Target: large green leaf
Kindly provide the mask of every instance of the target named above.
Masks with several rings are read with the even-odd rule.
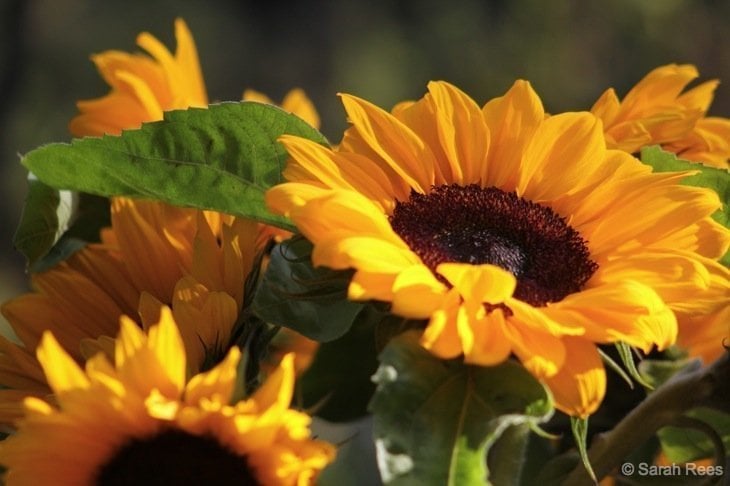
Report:
[[[37,180],[32,173],[28,179],[28,191],[20,222],[14,237],[14,246],[26,257],[28,269],[32,271],[44,271],[84,246],[87,242],[98,241],[101,228],[109,225],[109,203],[106,198],[65,190],[57,190]]]
[[[207,109],[196,108],[166,113],[164,121],[144,124],[141,129],[125,131],[119,136],[77,139],[70,144],[50,144],[31,151],[21,160],[41,181],[55,188],[75,190],[100,195],[122,195],[157,199],[176,205],[216,210],[292,229],[289,221],[267,211],[264,201],[264,194],[268,188],[282,181],[281,173],[287,158],[286,150],[276,140],[283,134],[293,134],[326,144],[325,138],[316,130],[297,117],[270,105],[251,102],[213,104]]]
[[[383,315],[372,306],[366,306],[358,315],[349,331],[336,340],[321,344],[311,365],[298,381],[297,385],[303,408],[312,410],[314,414],[331,422],[351,421],[367,415],[367,406],[376,387],[371,379],[378,366],[374,330],[377,323],[382,319]]]
[[[271,253],[269,264],[255,295],[252,306],[254,313],[262,319],[270,323],[290,328],[312,339],[322,342],[332,341],[345,334],[365,305],[347,300],[347,289],[352,271],[335,271],[324,267],[314,268],[311,261],[312,244],[303,238],[297,236],[274,247]]]
[[[662,448],[668,459],[674,462],[686,462],[711,457],[716,454],[716,445],[706,431],[700,428],[671,426],[662,428],[658,433]],[[723,443],[726,450],[730,449],[730,414],[714,409],[703,407],[698,407],[687,412],[687,416],[700,421],[717,435],[717,439]]]
[[[459,359],[447,361],[438,359],[418,344],[417,332],[409,331],[391,340],[380,356],[381,364],[374,378],[378,386],[370,406],[374,419],[374,429],[381,473],[386,484],[420,485],[424,484],[455,485],[485,484],[488,474],[486,458],[490,448],[508,427],[526,424],[532,426],[549,418],[553,409],[549,393],[520,365],[511,361],[492,367],[467,366]]]

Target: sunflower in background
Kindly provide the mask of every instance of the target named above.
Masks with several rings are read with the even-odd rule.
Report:
[[[608,146],[632,153],[638,152],[642,147],[658,144],[665,150],[675,153],[679,158],[723,169],[730,169],[730,119],[707,116],[719,80],[706,81],[686,91],[687,85],[700,76],[695,66],[670,64],[656,68],[649,73],[620,100],[612,88],[607,90],[590,110],[603,121]],[[678,343],[693,357],[699,357],[706,363],[712,362],[724,353],[723,341],[730,321],[730,297],[726,294],[725,298],[726,304],[719,310],[709,315],[678,315],[679,330]]]
[[[175,35],[178,45],[174,56],[158,39],[146,32],[139,34],[136,43],[153,57],[139,53],[134,54],[113,50],[95,55],[91,58],[105,81],[113,88],[110,93],[98,99],[81,101],[77,103],[80,114],[73,118],[69,125],[70,132],[76,136],[100,136],[106,134],[119,134],[122,130],[137,128],[145,121],[161,120],[164,111],[208,106],[208,98],[194,40],[185,22],[181,19],[175,19]]]
[[[646,352],[673,344],[677,336],[677,314],[706,315],[715,311],[728,297],[729,271],[717,262],[730,246],[730,232],[709,217],[722,204],[713,190],[679,185],[684,173],[655,173],[624,151],[607,149],[601,121],[589,113],[567,113],[547,117],[539,98],[526,81],[519,81],[504,95],[481,107],[452,84],[432,81],[423,99],[399,104],[390,113],[352,95],[341,95],[351,125],[338,148],[333,150],[294,136],[281,137],[293,160],[283,173],[289,182],[270,188],[266,199],[273,211],[288,216],[314,245],[313,265],[355,270],[348,291],[349,299],[389,301],[393,314],[428,321],[420,342],[440,358],[462,357],[469,363],[488,366],[502,362],[512,354],[551,389],[558,409],[583,418],[596,410],[605,394],[606,376],[597,345],[623,341]]]
[[[711,80],[683,92],[687,85],[699,76],[695,66],[671,64],[654,69],[632,88],[621,101],[613,88],[606,90],[591,108],[591,112],[601,119],[604,124],[607,146],[635,154],[644,146],[659,145],[666,150],[675,153],[682,159],[727,169],[730,156],[730,119],[706,116],[713,99],[714,93],[719,81]]]
[[[130,319],[122,316],[120,335],[114,343],[114,359],[100,353],[88,361],[83,371],[48,330],[36,353],[56,398],[57,406],[31,396],[24,401],[25,416],[20,420],[17,432],[0,444],[0,463],[7,468],[5,478],[7,486],[49,484],[72,486],[128,484],[220,484],[312,485],[319,472],[334,458],[335,448],[328,443],[310,438],[310,417],[289,408],[294,386],[293,355],[285,356],[276,370],[254,394],[246,399],[232,403],[241,353],[237,347],[231,348],[221,362],[211,370],[188,378],[184,343],[168,308],[162,307],[159,320],[146,334]]]
[[[117,197],[111,200],[111,227],[102,231],[100,243],[89,245],[52,269],[32,276],[33,292],[4,303],[2,310],[19,340],[20,345],[0,336],[0,384],[9,388],[0,390],[0,423],[10,423],[19,415],[22,398],[29,395],[43,397],[51,392],[34,353],[45,330],[51,329],[63,348],[79,363],[100,350],[110,354],[112,339],[117,333],[120,315],[134,316],[144,330],[158,320],[161,306],[170,305],[180,328],[191,370],[199,371],[221,359],[230,343],[232,331],[244,302],[244,287],[253,270],[256,256],[268,239],[282,236],[278,232],[252,221],[215,212],[176,207],[160,202]],[[194,41],[184,21],[176,19],[175,30],[178,46],[174,55],[149,33],[139,34],[137,43],[153,56],[110,51],[91,57],[111,89],[110,93],[98,99],[79,102],[80,114],[70,122],[70,131],[77,136],[119,134],[124,129],[136,129],[144,122],[162,119],[163,111],[207,105],[207,96]],[[295,90],[285,99],[293,112],[308,121],[318,123],[317,112],[301,90]],[[305,357],[297,357],[297,361],[309,362],[314,351],[310,346]]]

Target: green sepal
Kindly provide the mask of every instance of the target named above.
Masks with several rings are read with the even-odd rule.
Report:
[[[311,261],[312,243],[301,237],[296,237],[275,246],[271,251],[269,264],[259,285],[252,304],[252,311],[262,319],[270,323],[290,328],[311,339],[321,342],[331,341],[342,336],[350,329],[358,314],[362,311],[364,304],[347,301],[347,289],[352,273],[351,271],[337,271],[322,267],[314,268]]]
[[[374,417],[374,431],[381,475],[386,484],[436,484],[443,485],[484,484],[488,479],[487,455],[491,447],[509,427],[546,421],[552,415],[553,407],[550,395],[541,384],[520,365],[511,361],[492,367],[469,366],[463,363],[463,358],[445,361],[437,358],[418,343],[418,332],[410,331],[393,338],[380,355],[380,366],[374,378],[378,386],[369,407]]]
[[[653,389],[653,387],[641,374],[637,368],[633,358],[633,350],[629,345],[623,342],[619,342],[615,344],[615,346],[618,353],[626,370],[629,374],[636,382],[649,389]]]
[[[572,430],[576,446],[580,455],[581,460],[586,470],[593,481],[597,482],[596,476],[591,464],[588,456],[587,445],[588,423],[588,418],[571,417],[570,418]]]
[[[269,213],[264,201],[265,192],[273,185],[283,182],[282,173],[288,157],[284,147],[276,141],[283,134],[294,134],[327,145],[325,137],[299,118],[274,106],[252,102],[227,102],[208,107],[166,112],[163,121],[146,123],[140,129],[124,131],[120,136],[76,139],[69,144],[61,143],[50,144],[31,151],[22,158],[22,163],[46,184],[58,189],[68,189],[105,196],[119,195],[155,199],[180,206],[217,210],[225,213],[246,217],[291,230],[293,226],[285,217]]]

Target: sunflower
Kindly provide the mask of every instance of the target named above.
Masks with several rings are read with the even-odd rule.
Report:
[[[91,358],[83,371],[49,332],[45,333],[37,353],[47,379],[55,394],[57,406],[33,397],[24,401],[25,414],[16,433],[0,444],[0,461],[7,469],[5,480],[7,485],[42,484],[69,485],[156,484],[242,484],[297,485],[312,484],[320,470],[334,459],[335,450],[330,444],[310,438],[310,416],[289,408],[292,396],[294,379],[292,354],[285,356],[275,373],[248,399],[231,404],[241,355],[238,347],[231,348],[223,361],[209,371],[186,379],[186,358],[183,342],[169,309],[163,307],[159,322],[145,334],[133,320],[122,317],[120,334],[114,345],[113,363],[102,353]]]
[[[52,269],[32,276],[34,291],[6,302],[1,309],[21,343],[17,344],[0,337],[0,382],[11,390],[0,390],[0,421],[9,422],[18,414],[19,398],[25,395],[44,396],[51,392],[34,354],[45,330],[51,329],[61,344],[79,363],[117,335],[120,315],[138,316],[138,326],[147,328],[158,319],[162,304],[171,305],[183,336],[189,363],[198,371],[212,358],[220,357],[230,341],[232,332],[244,300],[244,285],[253,268],[256,254],[257,223],[248,220],[174,207],[154,202],[117,198],[112,201],[111,227],[102,232],[102,242],[89,245]]]
[[[69,124],[69,129],[74,136],[118,134],[124,129],[137,128],[142,122],[162,119],[163,111],[193,107],[207,107],[208,100],[194,39],[183,19],[175,19],[175,35],[178,45],[174,56],[158,39],[146,32],[139,34],[136,44],[151,55],[133,54],[115,50],[108,51],[92,56],[92,60],[104,79],[111,86],[111,92],[103,97],[91,100],[79,101],[77,105],[80,112]]]
[[[111,227],[102,231],[101,243],[89,245],[55,268],[31,277],[34,291],[5,303],[1,310],[20,341],[19,345],[0,336],[0,382],[6,389],[0,390],[0,422],[9,423],[20,414],[20,403],[25,396],[47,396],[50,390],[34,353],[46,329],[52,329],[59,342],[79,362],[99,349],[109,351],[111,336],[117,335],[120,315],[138,316],[138,324],[144,328],[157,321],[161,305],[171,305],[183,336],[189,361],[196,371],[223,354],[244,300],[244,285],[253,268],[255,255],[268,238],[281,235],[252,221],[215,212],[176,207],[160,202],[113,197],[111,204]],[[140,34],[137,43],[155,57],[115,51],[104,52],[93,58],[105,80],[113,87],[111,93],[100,99],[78,103],[82,113],[71,122],[71,131],[78,136],[121,133],[122,129],[139,127],[143,122],[161,119],[164,110],[208,105],[194,41],[184,21],[178,18],[175,23],[178,47],[175,57],[150,34]],[[302,92],[298,91],[291,97],[290,110],[304,118],[317,114]]]
[[[705,82],[683,93],[685,87],[699,75],[695,66],[671,64],[654,69],[629,91],[623,100],[619,100],[614,89],[607,89],[590,110],[604,122],[606,141],[609,147],[634,153],[644,146],[658,144],[684,159],[726,169],[730,158],[730,119],[706,116],[713,99],[714,92],[719,82],[715,80]]]
[[[469,363],[488,366],[500,363],[513,354],[552,390],[557,406],[568,414],[584,417],[594,412],[605,394],[606,376],[597,345],[623,341],[646,352],[673,344],[677,333],[676,313],[709,314],[728,297],[728,272],[716,261],[730,245],[730,233],[709,217],[721,204],[713,190],[679,185],[685,173],[655,173],[624,151],[607,149],[601,121],[589,113],[567,113],[546,117],[541,101],[528,82],[519,81],[505,94],[481,107],[456,87],[444,82],[430,82],[427,93],[420,101],[400,103],[389,113],[358,97],[341,95],[351,126],[335,150],[289,135],[280,138],[293,159],[284,172],[288,182],[268,190],[267,202],[272,210],[288,216],[313,244],[313,265],[355,270],[348,291],[349,299],[389,301],[393,314],[428,321],[420,342],[442,359],[460,357]]]

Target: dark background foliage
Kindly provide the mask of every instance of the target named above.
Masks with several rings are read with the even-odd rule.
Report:
[[[137,50],[134,40],[138,32],[147,30],[174,48],[173,18],[184,17],[195,36],[210,98],[214,101],[239,99],[244,88],[258,89],[278,100],[295,85],[304,88],[314,101],[323,118],[323,133],[336,142],[346,123],[336,92],[352,92],[386,108],[403,99],[420,98],[429,79],[443,79],[455,83],[481,103],[504,92],[518,77],[530,80],[550,112],[588,109],[602,91],[613,85],[621,96],[653,67],[672,62],[696,64],[703,79],[730,80],[730,2],[719,0],[556,0],[548,2],[537,0],[405,0],[281,2],[259,2],[239,0],[133,0],[101,2],[90,0],[0,0],[0,180],[3,196],[0,215],[0,300],[4,301],[27,287],[21,256],[12,249],[11,238],[20,215],[25,191],[25,170],[19,165],[18,156],[43,143],[69,140],[67,123],[75,113],[75,101],[104,95],[108,90],[89,60],[89,54],[109,49]],[[730,87],[721,84],[711,113],[730,117]]]

